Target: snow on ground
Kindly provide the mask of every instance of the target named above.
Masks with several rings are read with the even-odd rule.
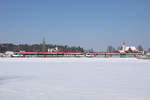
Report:
[[[0,100],[150,100],[150,60],[140,60],[133,58],[75,58],[0,58]]]

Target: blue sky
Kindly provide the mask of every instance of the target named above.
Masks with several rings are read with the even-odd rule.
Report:
[[[32,44],[37,43],[41,43],[43,37],[45,37],[47,43],[52,44],[58,44],[80,46],[86,48],[93,48],[96,50],[105,50],[109,44],[115,47],[119,47],[122,42],[126,42],[127,45],[142,45],[146,50],[150,45],[150,0],[0,0],[0,43],[4,42],[15,43],[19,44],[20,43],[27,43]]]

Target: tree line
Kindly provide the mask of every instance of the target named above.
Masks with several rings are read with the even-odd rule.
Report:
[[[16,52],[19,51],[34,52],[43,52],[43,44],[30,44],[32,45],[26,44],[19,44],[5,43],[1,43],[0,46],[0,52],[3,53],[7,51],[12,51]],[[94,50],[92,49],[86,50],[79,46],[75,46],[61,45],[45,44],[45,48],[44,46],[45,52],[49,51],[47,50],[53,48],[58,47],[58,52],[94,52]],[[120,52],[118,51],[122,49],[122,48],[121,46],[117,48],[117,49],[110,45],[107,47],[107,52]],[[140,45],[137,47],[138,52],[139,51],[144,51],[143,47]],[[150,52],[150,48],[147,49],[149,50],[145,50],[148,52]],[[134,52],[131,50],[127,51],[130,52]]]
[[[0,52],[3,53],[7,51],[12,51],[16,52],[19,51],[34,52],[42,52],[43,50],[42,51],[43,47],[43,44],[30,44],[32,45],[26,44],[17,44],[7,43],[3,43],[1,44],[0,45]],[[45,52],[47,52],[50,47],[50,49],[53,48],[58,47],[58,52],[84,52],[84,49],[82,47],[78,46],[73,46],[63,45],[59,45],[45,44]]]

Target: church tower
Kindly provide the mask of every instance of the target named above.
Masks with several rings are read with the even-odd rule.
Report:
[[[126,45],[123,41],[122,47],[122,51],[125,52],[126,50]]]
[[[43,38],[42,47],[42,52],[45,52],[46,47],[45,44],[46,46],[45,38]]]

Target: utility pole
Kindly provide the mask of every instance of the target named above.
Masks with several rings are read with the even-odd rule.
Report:
[[[45,44],[46,46],[45,38],[43,38],[42,47],[42,52],[45,52],[46,47]]]

